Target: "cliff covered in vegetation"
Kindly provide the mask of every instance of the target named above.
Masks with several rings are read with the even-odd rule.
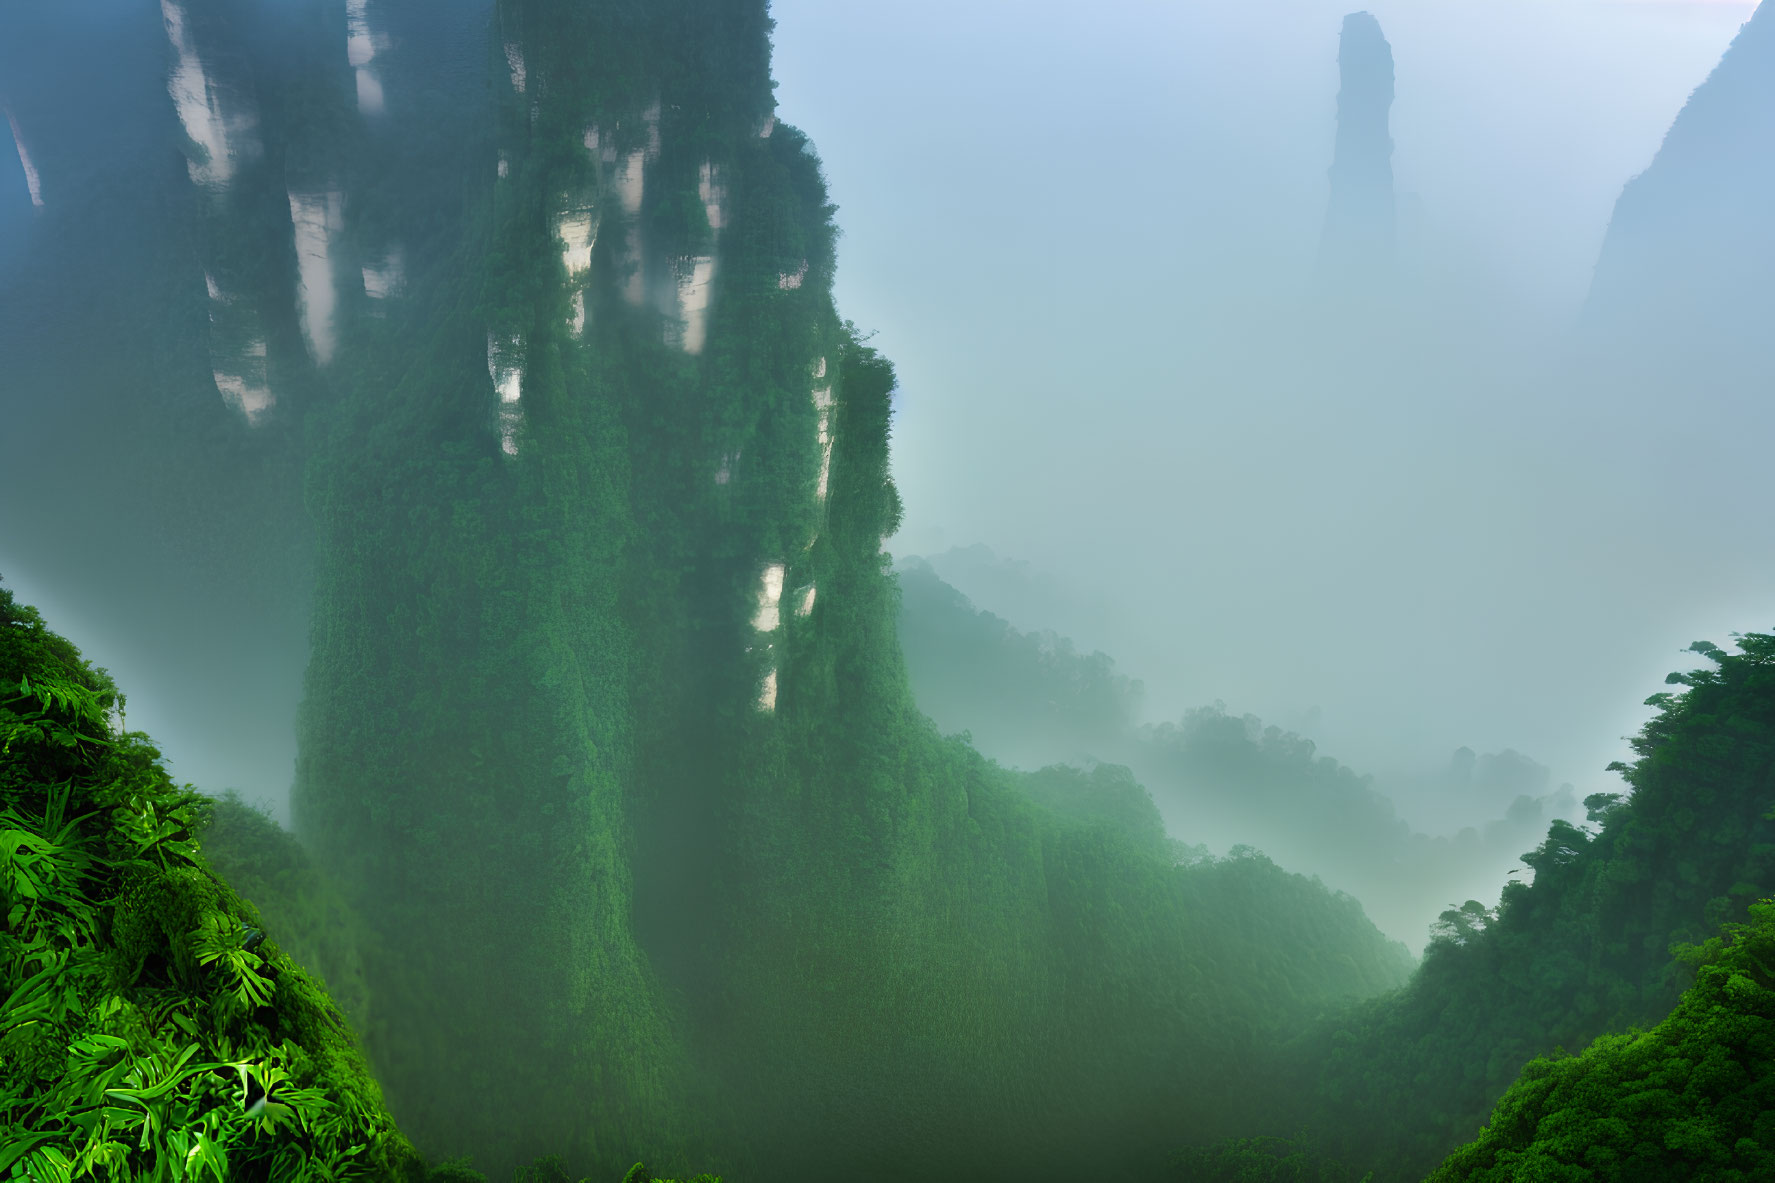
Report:
[[[239,630],[311,609],[292,812],[300,847],[261,817],[173,788],[145,745],[108,721],[112,687],[6,600],[8,954],[21,983],[6,1008],[7,1115],[32,1162],[282,1178],[357,1165],[370,1177],[423,1178],[417,1154],[468,1154],[495,1178],[617,1177],[637,1159],[764,1179],[1072,1178],[1158,1173],[1182,1148],[1306,1131],[1312,1155],[1406,1179],[1470,1134],[1531,1056],[1664,1013],[1683,986],[1668,945],[1701,939],[1768,890],[1769,638],[1748,637],[1646,731],[1629,801],[1591,800],[1596,832],[1557,822],[1499,908],[1451,907],[1421,969],[1346,896],[1244,848],[1221,860],[1168,835],[1138,767],[1008,771],[919,712],[897,634],[904,601],[882,548],[901,516],[887,464],[895,372],[833,304],[835,214],[809,140],[776,116],[764,0],[503,0],[493,5],[387,0],[255,8],[166,0],[167,91],[184,167],[155,177],[182,237],[122,260],[134,280],[173,268],[163,335],[141,330],[96,379],[123,403],[129,363],[169,355],[108,450],[146,423],[180,469],[143,496],[209,575],[238,565]],[[1311,804],[1296,826],[1340,826],[1390,859],[1423,854],[1362,779],[1292,738],[1213,712],[1125,738],[1143,759],[1247,790],[1244,811]],[[1034,683],[1065,687],[1049,715],[1082,738],[1127,730],[1134,688],[1097,663],[1004,632],[984,638]],[[364,1042],[294,960],[323,966]],[[214,870],[194,845],[209,815]]]
[[[245,10],[213,0],[167,0],[157,54],[115,53],[163,96],[143,129],[175,165],[149,173],[140,221],[166,231],[111,257],[121,286],[162,296],[131,307],[115,353],[26,346],[31,374],[76,370],[100,452],[152,453],[171,477],[122,462],[94,478],[147,524],[119,544],[176,541],[199,590],[141,629],[231,636],[310,615],[291,812],[300,852],[250,814],[223,807],[212,838],[217,865],[284,915],[279,927],[334,979],[402,1128],[431,1154],[469,1153],[496,1177],[547,1153],[579,1172],[617,1175],[637,1159],[795,1177],[1020,1170],[1057,1176],[1103,1159],[1150,1164],[1171,1153],[1177,1112],[1206,1137],[1261,1100],[1266,1049],[1332,1004],[1402,982],[1410,963],[1351,902],[1256,857],[1179,863],[1140,787],[1124,777],[1022,779],[939,735],[913,706],[895,639],[896,592],[880,549],[900,515],[886,464],[894,373],[833,307],[834,215],[812,146],[775,113],[764,3],[366,0]],[[52,202],[34,274],[100,265]],[[164,650],[200,689],[207,655]],[[45,157],[46,185],[77,194],[65,162]],[[1226,1067],[1214,1081],[1186,1067],[1209,1059]],[[71,311],[42,318],[63,339]],[[130,370],[155,376],[132,399]]]

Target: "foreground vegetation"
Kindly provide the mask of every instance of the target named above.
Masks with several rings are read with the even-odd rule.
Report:
[[[171,781],[147,736],[123,729],[124,697],[108,677],[0,586],[0,903],[6,918],[0,953],[8,994],[0,1011],[0,1176],[49,1183],[79,1180],[241,1183],[355,1179],[410,1183],[484,1183],[485,1176],[459,1161],[429,1167],[391,1120],[348,1021],[321,981],[278,943],[289,920],[298,939],[334,965],[356,953],[327,923],[354,923],[290,838],[266,818],[232,800],[216,801]],[[562,1160],[547,1157],[515,1172],[514,1183],[572,1183]],[[201,847],[220,838],[232,861],[230,877],[219,876]],[[233,887],[244,882],[277,905],[275,924]],[[624,1183],[666,1183],[638,1163],[623,1176]]]
[[[6,920],[0,958],[8,991],[0,1024],[0,1168],[42,1183],[66,1179],[321,1180],[358,1173],[386,1179],[435,1179],[391,1120],[352,1034],[320,984],[286,955],[252,906],[209,870],[198,849],[211,804],[197,792],[172,785],[147,737],[122,729],[123,698],[109,679],[0,587],[0,849],[5,853],[0,889]]]
[[[1626,1179],[1651,1181],[1704,1179],[1740,1183],[1775,1176],[1775,900],[1751,905],[1751,922],[1728,925],[1726,935],[1683,951],[1682,961],[1697,968],[1697,978],[1670,1015],[1650,1030],[1603,1036],[1577,1057],[1536,1058],[1497,1103],[1491,1121],[1476,1140],[1452,1154],[1431,1177],[1431,1183],[1502,1183],[1525,1178],[1553,1180]]]
[[[265,346],[282,390],[279,471],[302,470],[315,599],[290,836],[240,807],[172,785],[147,740],[124,730],[116,688],[7,596],[0,659],[6,929],[0,1170],[46,1179],[471,1179],[468,1165],[426,1166],[413,1143],[528,1183],[620,1177],[636,1159],[782,1183],[818,1180],[1161,1177],[1418,1179],[1475,1132],[1533,1058],[1661,1020],[1703,964],[1698,993],[1662,1035],[1600,1045],[1583,1068],[1533,1067],[1453,1170],[1573,1165],[1560,1128],[1595,1132],[1621,1171],[1668,1151],[1709,1169],[1754,1170],[1762,1136],[1725,1097],[1759,1078],[1716,1047],[1759,1038],[1755,929],[1687,964],[1670,960],[1775,889],[1769,786],[1775,751],[1775,639],[1751,635],[1669,698],[1640,740],[1630,799],[1592,798],[1592,829],[1557,822],[1495,911],[1473,902],[1446,911],[1421,968],[1347,896],[1246,849],[1220,860],[1169,839],[1138,776],[1118,764],[1011,773],[917,710],[895,628],[903,604],[881,548],[901,513],[887,461],[895,372],[833,306],[834,215],[812,146],[774,116],[764,3],[504,0],[469,84],[442,86],[462,58],[423,39],[443,5],[409,17],[385,76],[390,95],[448,94],[365,125],[338,24],[310,29],[313,71],[254,12],[194,23],[262,84],[268,160],[339,180],[352,221],[340,250],[367,258],[409,228],[410,291],[373,309],[364,289],[341,292],[336,355],[323,367],[301,344],[287,250],[255,218],[288,207],[279,169],[250,170],[192,226],[191,274],[221,260],[231,300],[256,300],[288,331]],[[1255,769],[1265,808],[1354,827],[1388,858],[1411,845],[1354,775],[1222,716],[1141,742],[1192,767]],[[1036,650],[1025,665],[1070,677],[1081,732],[1123,721],[1130,689],[1100,664],[1068,665]],[[715,262],[703,348],[689,349],[679,285],[693,261]],[[1679,1129],[1674,1089],[1642,1087],[1685,1066],[1714,1124]],[[1609,1138],[1620,1109],[1677,1121],[1650,1150]],[[565,260],[563,212],[601,219],[586,260]],[[504,398],[489,340],[522,363],[522,399]]]
[[[1497,909],[1454,910],[1411,984],[1398,995],[1366,1004],[1345,1020],[1328,1024],[1297,1049],[1297,1084],[1291,1088],[1339,1158],[1376,1167],[1378,1179],[1416,1179],[1483,1125],[1496,1100],[1534,1057],[1586,1046],[1601,1035],[1656,1024],[1676,1006],[1695,969],[1676,954],[1747,918],[1749,905],[1775,892],[1775,802],[1775,635],[1746,634],[1733,654],[1705,642],[1692,647],[1711,665],[1669,677],[1684,690],[1656,694],[1648,701],[1659,711],[1632,743],[1638,759],[1620,769],[1632,793],[1587,798],[1591,826],[1555,822],[1538,848],[1524,855],[1535,881],[1506,884]]]

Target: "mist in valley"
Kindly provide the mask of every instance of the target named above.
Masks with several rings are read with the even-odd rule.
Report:
[[[1674,201],[1624,221],[1599,271],[1617,197],[1651,165],[1672,122],[1753,11],[1746,3],[1400,4],[1373,15],[1391,50],[1392,257],[1326,256],[1344,8],[1306,3],[1209,10],[1138,4],[1090,14],[984,5],[929,16],[945,38],[902,32],[901,18],[809,10],[778,37],[785,95],[803,97],[827,151],[846,225],[839,292],[901,364],[894,470],[908,509],[891,551],[922,558],[978,606],[1025,632],[1053,631],[1143,683],[1136,722],[1168,723],[1216,702],[1297,735],[1366,775],[1420,834],[1444,836],[1503,820],[1518,794],[1582,823],[1584,796],[1621,788],[1606,767],[1647,715],[1632,687],[1655,688],[1689,642],[1759,627],[1775,578],[1757,442],[1771,421],[1757,321],[1768,309],[1762,218],[1747,206],[1767,188],[1760,90],[1696,105],[1686,154],[1725,194],[1707,214]],[[1633,251],[1695,252],[1711,232],[1745,277],[1704,299],[1655,291],[1672,277],[1622,260]],[[1459,748],[1541,766],[1511,791],[1477,788],[1453,765]],[[872,70],[832,51],[858,35],[897,48]],[[1061,754],[993,744],[984,749],[1026,767]],[[1483,877],[1493,899],[1513,852]]]
[[[17,1],[0,22],[0,566],[6,589],[114,679],[128,709],[0,784],[54,828],[57,785],[96,785],[126,727],[152,737],[166,771],[128,806],[173,818],[176,781],[218,803],[184,813],[223,889],[160,912],[274,938],[265,972],[324,976],[346,1036],[302,1072],[406,1133],[302,1135],[331,1169],[369,1146],[404,1179],[449,1183],[458,1153],[499,1179],[552,1183],[648,1160],[749,1178],[1073,1178],[1097,1168],[1216,1180],[1299,1149],[1334,1179],[1404,1180],[1489,1149],[1481,1125],[1534,1057],[1658,1021],[1708,987],[1722,925],[1775,923],[1765,679],[1775,563],[1767,451],[1775,374],[1775,15],[1746,0],[1406,0],[1361,12],[1324,0],[1264,4],[553,0]],[[21,704],[54,664],[111,711],[110,689],[3,601],[0,653]],[[170,926],[117,990],[209,990]],[[212,1005],[226,1047],[259,1047],[271,1010]],[[9,1123],[38,1101],[0,1093]]]
[[[1108,655],[1144,686],[1139,723],[1173,722],[1216,701],[1297,734],[1367,775],[1419,832],[1451,836],[1504,815],[1447,786],[1455,750],[1527,753],[1573,801],[1618,786],[1604,771],[1647,715],[1636,703],[1689,641],[1757,627],[1775,581],[1753,447],[1770,414],[1749,342],[1765,290],[1733,290],[1734,328],[1666,324],[1623,345],[1607,331],[1642,294],[1627,276],[1593,298],[1592,281],[1621,186],[1647,168],[1687,95],[1706,78],[1752,9],[1741,3],[1402,4],[1375,17],[1397,74],[1387,121],[1395,245],[1390,259],[1325,258],[1343,8],[1297,1],[1248,11],[1131,4],[1096,11],[989,4],[889,11],[777,4],[778,92],[820,142],[845,226],[837,291],[844,307],[899,363],[893,470],[908,511],[887,550],[924,558],[982,609]],[[133,715],[193,782],[236,788],[284,818],[303,650],[300,562],[281,581],[282,615],[238,592],[231,625],[206,607],[183,628],[153,629],[191,609],[175,565],[122,606],[88,569],[110,530],[142,544],[128,506],[77,505],[14,497],[0,559],[22,598],[44,605],[133,687]],[[94,226],[59,257],[27,254],[28,230],[155,170],[150,137],[118,114],[161,88],[155,21],[126,8],[78,21],[22,5],[6,71],[20,144],[56,203],[35,208],[22,163],[9,160],[0,241],[18,309],[56,290],[89,303],[73,320],[114,332],[133,317],[91,300],[128,236],[127,219]],[[8,462],[21,475],[51,460],[37,441],[82,414],[63,373],[14,379]],[[1682,242],[1697,229],[1672,217],[1636,229]],[[92,73],[50,82],[63,62]]]
[[[907,26],[876,70],[829,52],[843,38],[892,39],[902,17],[779,12],[784,96],[805,95],[846,221],[840,292],[903,370],[894,457],[908,517],[891,550],[928,557],[980,542],[1070,588],[1080,607],[1066,619],[1026,619],[982,594],[981,606],[1107,652],[1145,682],[1156,718],[1219,698],[1278,721],[1320,715],[1313,736],[1375,772],[1437,766],[1459,745],[1528,750],[1570,780],[1595,779],[1639,719],[1618,688],[1654,684],[1689,640],[1756,626],[1771,580],[1748,447],[1769,413],[1717,352],[1669,385],[1647,383],[1641,359],[1585,352],[1580,317],[1617,196],[1650,162],[1687,95],[1707,77],[1751,8],[1725,3],[1402,4],[1376,13],[1398,70],[1391,120],[1400,245],[1390,302],[1357,313],[1313,292],[1335,135],[1339,6],[1297,3],[1237,9],[1133,5],[1085,15],[981,4]]]

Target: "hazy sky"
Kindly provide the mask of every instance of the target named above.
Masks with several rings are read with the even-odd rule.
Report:
[[[1457,744],[1528,751],[1582,790],[1611,782],[1602,772],[1690,641],[1775,625],[1775,571],[1761,467],[1701,463],[1700,441],[1775,425],[1754,401],[1697,389],[1625,400],[1599,383],[1552,383],[1526,343],[1561,331],[1578,308],[1619,187],[1649,162],[1668,124],[1753,9],[1745,3],[1429,0],[1372,5],[1398,62],[1393,127],[1403,242],[1421,289],[1520,331],[1495,352],[1410,343],[1349,373],[1301,354],[1289,320],[1319,235],[1333,135],[1338,25],[1351,4],[1322,0],[1242,4],[1113,0],[1091,5],[1003,0],[909,0],[893,5],[776,0],[780,107],[818,144],[840,213],[839,304],[899,366],[895,469],[907,509],[898,554],[983,542],[1119,605],[1115,618],[1013,623],[1066,628],[1148,682],[1158,714],[1216,699],[1285,723],[1312,719],[1323,749],[1361,768],[1387,770],[1444,758]]]
[[[1775,428],[1767,399],[1744,390],[1620,391],[1600,382],[1550,379],[1537,342],[1557,337],[1580,303],[1613,201],[1753,9],[1744,2],[1421,0],[1373,6],[1396,58],[1395,159],[1407,269],[1434,315],[1352,360],[1297,329],[1323,212],[1333,133],[1338,29],[1348,1],[1055,3],[1050,0],[776,0],[780,111],[814,137],[840,210],[839,304],[900,367],[894,465],[908,513],[891,550],[911,554],[978,542],[1057,574],[1087,609],[1018,626],[1060,628],[1147,681],[1156,716],[1215,700],[1306,731],[1347,764],[1384,773],[1426,767],[1459,746],[1523,749],[1584,790],[1611,783],[1602,773],[1689,641],[1775,625],[1775,549],[1758,441]],[[39,574],[12,566],[7,581],[131,685],[145,685],[98,621],[66,608]],[[0,231],[16,231],[31,218],[23,168],[7,142],[0,146]],[[131,722],[173,737],[177,707],[140,693]],[[207,782],[251,780],[173,744],[181,773]],[[1437,327],[1448,321],[1489,325],[1495,348]]]

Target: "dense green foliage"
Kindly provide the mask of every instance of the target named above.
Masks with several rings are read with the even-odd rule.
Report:
[[[1322,1143],[1348,1162],[1373,1165],[1383,1179],[1415,1179],[1481,1126],[1494,1101],[1533,1057],[1656,1020],[1672,1008],[1688,977],[1684,966],[1670,958],[1673,947],[1701,941],[1775,887],[1775,635],[1748,634],[1734,655],[1702,642],[1693,647],[1715,666],[1670,677],[1688,690],[1652,697],[1659,713],[1633,742],[1637,761],[1621,769],[1633,793],[1626,797],[1598,794],[1586,800],[1595,829],[1555,822],[1543,844],[1523,857],[1535,873],[1533,884],[1509,883],[1498,908],[1450,916],[1410,986],[1398,995],[1374,1000],[1299,1046],[1299,1093],[1316,1112]]]
[[[1177,1183],[1358,1183],[1355,1176],[1340,1163],[1317,1155],[1304,1138],[1253,1137],[1229,1139],[1213,1146],[1192,1148],[1179,1155],[1172,1167]]]
[[[0,976],[8,991],[0,1017],[0,1167],[39,1183],[73,1178],[237,1181],[335,1179],[353,1172],[381,1179],[423,1179],[424,1165],[390,1120],[346,1023],[318,983],[287,957],[251,906],[209,870],[197,847],[210,807],[205,797],[172,785],[146,738],[119,727],[120,696],[111,681],[0,587],[0,903],[6,910]]]
[[[1602,1036],[1579,1056],[1533,1060],[1496,1106],[1492,1120],[1476,1140],[1452,1154],[1431,1177],[1432,1183],[1509,1183],[1517,1179],[1676,1181],[1704,1179],[1733,1183],[1775,1177],[1775,902],[1751,905],[1751,923],[1727,925],[1729,943],[1717,937],[1683,958],[1698,968],[1697,978],[1670,1015],[1649,1031]]]
[[[1144,1176],[1314,1180],[1420,1174],[1473,1129],[1528,1058],[1665,1012],[1684,983],[1667,959],[1770,888],[1771,639],[1749,637],[1647,728],[1628,801],[1592,800],[1599,834],[1559,822],[1498,909],[1450,907],[1419,973],[1350,896],[1282,868],[1323,872],[1331,886],[1395,896],[1520,836],[1511,828],[1450,843],[1412,834],[1371,784],[1298,737],[1216,709],[1136,732],[1137,689],[1108,660],[973,614],[911,570],[897,583],[882,548],[901,511],[887,468],[895,373],[833,307],[834,213],[807,138],[774,120],[763,0],[504,0],[472,41],[427,40],[431,8],[392,2],[386,121],[358,120],[338,21],[305,24],[286,61],[271,16],[208,7],[200,24],[260,86],[267,151],[231,197],[190,218],[202,262],[257,304],[282,395],[271,472],[304,471],[316,594],[293,808],[300,847],[258,815],[171,788],[148,748],[104,719],[110,688],[19,609],[9,619],[6,812],[9,982],[1,1102],[41,1175],[59,1138],[144,1171],[320,1172],[356,1156],[386,1176],[422,1170],[379,1102],[343,1020],[291,952],[332,980],[406,1129],[419,1144],[529,1183],[616,1177],[638,1158],[775,1180]],[[295,321],[290,241],[264,231],[287,182],[341,187],[341,270],[406,244],[409,287],[376,307],[362,289],[341,292],[336,356],[308,358]],[[921,714],[896,630],[927,607],[953,631],[910,635],[914,660],[946,660],[953,703],[995,702],[987,726],[1042,728],[1054,746],[1118,763],[1008,771]],[[1160,811],[1181,789],[1188,840],[1260,841],[1220,860],[1166,839]],[[568,215],[596,224],[586,262],[569,262]],[[709,301],[698,335],[685,297],[701,281]],[[258,1116],[238,1104],[251,1081],[272,1096]],[[275,522],[291,513],[288,481],[267,505]],[[45,653],[75,672],[40,678]],[[199,859],[200,833],[229,886]],[[248,948],[248,922],[279,939]]]
[[[1104,653],[1079,654],[1066,639],[1052,633],[1022,633],[993,613],[977,609],[961,592],[940,578],[927,561],[903,560],[897,572],[902,594],[899,634],[919,707],[948,731],[966,730],[984,751],[1006,761],[1034,767],[1088,753],[1109,759],[1125,735],[1136,728],[1143,687],[1115,670],[1114,662]]]
[[[201,835],[202,850],[209,868],[240,895],[251,902],[291,959],[323,983],[329,996],[373,1055],[377,1029],[366,961],[374,959],[377,947],[372,933],[335,885],[315,867],[303,847],[270,817],[229,794],[208,804],[208,821]]]
[[[771,118],[765,7],[683,1],[667,5],[504,3],[488,58],[498,102],[477,143],[461,245],[399,309],[345,322],[308,473],[318,549],[315,621],[294,806],[297,831],[374,932],[372,1052],[396,1113],[427,1148],[470,1152],[494,1174],[541,1153],[563,1153],[574,1168],[612,1174],[640,1154],[793,1178],[1022,1169],[1055,1176],[1102,1156],[1084,1147],[1109,1138],[1120,1160],[1159,1162],[1172,1151],[1171,1112],[1197,1111],[1190,1127],[1217,1133],[1262,1077],[1258,1050],[1334,1003],[1401,982],[1410,958],[1375,932],[1354,903],[1254,858],[1180,868],[1150,833],[1064,822],[1032,802],[1017,778],[938,734],[912,705],[894,632],[899,599],[880,548],[900,512],[886,469],[893,369],[840,321],[832,304],[833,212],[806,137]],[[694,351],[676,293],[691,261],[714,259],[705,343]],[[523,369],[517,420],[482,374],[490,334]],[[587,272],[565,270],[559,217],[592,211],[599,225]],[[764,573],[781,566],[782,594],[770,612],[759,606]],[[1186,1067],[1208,1056],[1233,1067],[1213,1086]],[[1129,781],[1118,799],[1151,822],[1151,802]]]

